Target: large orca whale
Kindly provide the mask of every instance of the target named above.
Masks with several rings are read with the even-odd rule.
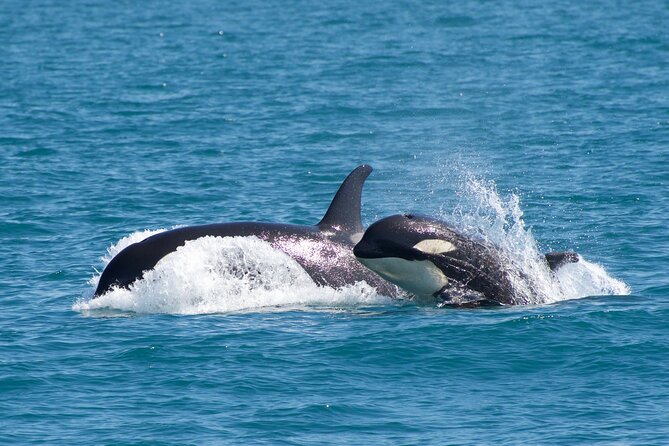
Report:
[[[524,304],[535,302],[523,287],[514,286],[515,281],[522,278],[523,272],[514,267],[504,256],[500,249],[488,243],[468,237],[441,221],[428,217],[408,214],[390,216],[376,222],[368,227],[359,243],[354,248],[354,254],[359,261],[386,279],[418,297],[431,296],[440,299],[440,306],[463,306],[467,307]],[[578,255],[572,252],[553,252],[545,255],[546,267],[554,271],[565,264],[578,261]]]
[[[296,260],[317,284],[336,288],[363,281],[373,287],[381,294],[395,298],[404,294],[401,290],[358,262],[352,252],[354,245],[361,237],[364,231],[361,221],[361,195],[364,182],[373,169],[367,165],[361,165],[350,173],[340,187],[321,221],[313,226],[273,223],[249,222],[236,222],[185,227],[159,233],[127,247],[117,254],[103,270],[94,295],[99,296],[116,287],[127,288],[142,277],[145,271],[150,270],[164,257],[189,241],[208,236],[228,237],[239,236],[255,236]]]

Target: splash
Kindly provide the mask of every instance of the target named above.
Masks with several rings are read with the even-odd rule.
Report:
[[[166,231],[166,229],[162,229],[138,231],[122,238],[115,244],[108,247],[106,254],[100,258],[100,259],[105,267],[118,253],[131,244],[137,243],[153,235]],[[97,272],[88,282],[93,288],[97,287],[101,274],[101,272]]]
[[[549,303],[597,295],[623,295],[630,294],[630,289],[625,283],[609,275],[602,266],[588,261],[581,256],[578,263],[565,265],[555,273],[551,272],[545,263],[543,255],[531,230],[525,224],[518,194],[512,193],[505,197],[499,193],[494,181],[478,179],[469,173],[465,173],[459,178],[458,203],[450,213],[446,212],[443,205],[440,209],[441,217],[453,223],[459,230],[472,237],[477,237],[500,248],[501,253],[509,267],[507,272],[515,287],[522,295],[530,296],[530,304]]]
[[[205,237],[189,242],[164,258],[140,280],[127,289],[114,289],[100,297],[92,298],[100,277],[98,273],[89,282],[92,288],[87,296],[74,303],[73,310],[85,313],[114,311],[139,313],[200,314],[303,308],[394,304],[393,300],[379,294],[367,284],[359,283],[338,289],[318,286],[294,259],[256,237]],[[596,295],[623,295],[631,293],[629,287],[623,282],[609,275],[604,268],[581,257],[578,263],[565,265],[554,274],[549,270],[530,228],[526,227],[518,194],[500,195],[494,182],[477,178],[464,169],[456,169],[459,178],[443,178],[440,183],[457,186],[453,191],[458,203],[447,212],[444,205],[437,210],[438,214],[469,236],[479,238],[499,247],[509,267],[507,271],[516,288],[524,295],[531,296],[530,304],[550,303]],[[166,229],[134,232],[111,246],[101,260],[105,266],[126,247]]]
[[[128,289],[117,288],[97,298],[81,299],[72,306],[75,311],[86,312],[113,310],[145,314],[154,313],[181,314],[204,314],[278,308],[288,309],[315,306],[332,307],[358,305],[388,304],[392,302],[390,298],[378,295],[374,289],[364,282],[336,289],[318,286],[295,260],[256,237],[218,237],[208,236],[191,241],[160,260],[153,270],[147,271],[142,279],[136,282]],[[133,234],[119,241],[103,259],[107,264],[123,247],[161,231],[147,232]],[[95,286],[100,276],[91,279],[91,285]]]
[[[155,230],[150,230],[138,231],[120,239],[116,244],[110,246],[107,250],[107,254],[100,259],[105,263],[105,267],[111,260],[114,257],[121,251],[131,244],[137,243],[149,237],[162,232],[166,232],[166,229],[159,229]]]

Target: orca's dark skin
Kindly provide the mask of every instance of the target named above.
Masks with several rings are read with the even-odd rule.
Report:
[[[428,217],[405,214],[391,216],[380,220],[369,226],[360,242],[354,247],[354,254],[359,261],[386,279],[417,296],[434,296],[441,300],[440,306],[450,305],[470,307],[524,304],[532,303],[532,298],[514,286],[510,276],[523,277],[524,273],[506,262],[499,248],[466,236],[441,221]],[[547,267],[554,271],[567,263],[578,262],[579,256],[572,252],[555,252],[544,255]]]
[[[361,221],[361,195],[364,182],[373,169],[369,166],[361,165],[351,172],[340,187],[322,220],[316,226],[252,222],[237,222],[185,227],[159,233],[127,247],[115,256],[104,269],[94,295],[99,296],[116,287],[127,288],[142,277],[145,271],[150,270],[164,257],[189,241],[206,236],[230,237],[235,236],[255,236],[296,260],[317,284],[335,288],[363,281],[376,289],[379,293],[392,297],[403,295],[402,291],[367,268],[355,259],[351,250],[364,231]]]

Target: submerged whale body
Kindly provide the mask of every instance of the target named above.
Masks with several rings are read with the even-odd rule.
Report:
[[[450,227],[444,222],[428,217],[405,214],[391,216],[378,221],[369,226],[360,242],[354,247],[354,254],[360,262],[383,277],[416,296],[432,296],[441,300],[440,306],[448,305],[473,307],[478,306],[509,305],[533,303],[533,297],[515,285],[515,280],[523,277],[523,272],[505,260],[503,253],[495,246],[470,238]],[[567,263],[578,262],[579,256],[572,252],[556,252],[545,255],[546,267],[554,271]]]
[[[322,220],[314,226],[255,222],[237,222],[184,227],[162,232],[126,247],[111,260],[102,273],[94,295],[99,296],[116,287],[127,288],[142,277],[145,271],[152,270],[161,259],[189,241],[208,236],[230,237],[239,236],[255,236],[296,260],[317,284],[336,288],[364,281],[383,295],[397,297],[403,294],[401,290],[361,264],[353,255],[352,250],[364,231],[361,221],[361,195],[364,182],[373,169],[369,166],[361,165],[350,173],[340,187]]]

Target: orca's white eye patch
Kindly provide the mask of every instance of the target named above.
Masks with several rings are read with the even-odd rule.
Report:
[[[456,247],[451,243],[447,241],[438,239],[427,239],[421,241],[414,246],[414,248],[422,252],[430,254],[441,254],[449,252],[456,250]]]

